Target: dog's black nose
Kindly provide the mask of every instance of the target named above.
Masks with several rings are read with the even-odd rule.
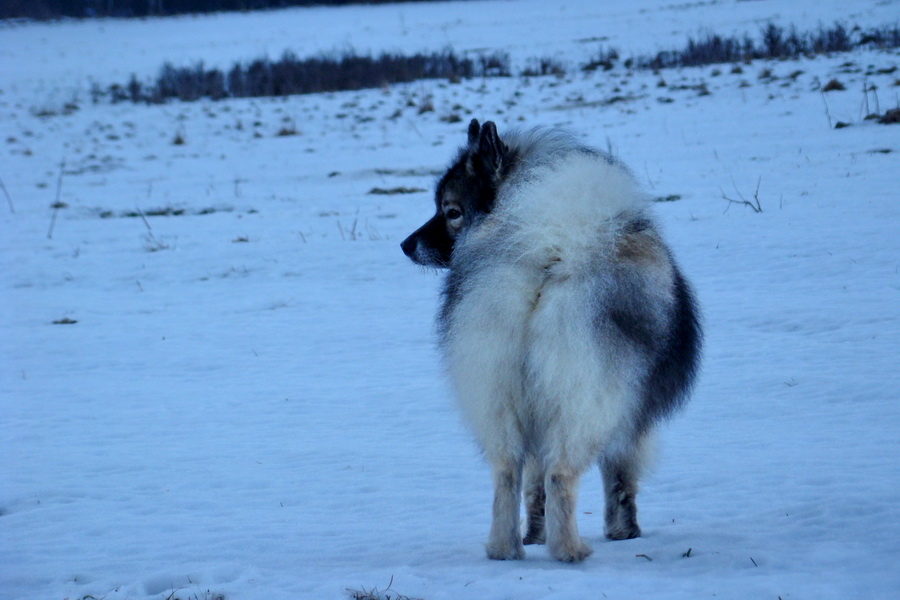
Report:
[[[401,248],[405,255],[411,258],[415,252],[418,242],[418,241],[415,235],[412,235],[407,238],[401,243]]]

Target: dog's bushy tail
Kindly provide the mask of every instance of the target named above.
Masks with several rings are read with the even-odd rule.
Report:
[[[642,433],[647,431],[658,421],[670,415],[683,406],[687,399],[693,386],[699,368],[702,337],[698,307],[691,287],[673,261],[674,275],[674,292],[675,298],[673,320],[667,341],[659,353],[659,357],[652,369],[644,386],[642,408],[638,430]]]

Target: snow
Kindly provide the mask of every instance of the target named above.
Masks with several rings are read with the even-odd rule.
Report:
[[[895,23],[897,2],[611,2],[522,0],[305,9],[162,19],[0,25],[0,177],[13,203],[0,198],[0,400],[0,599],[23,599],[348,598],[347,588],[420,598],[645,598],[890,599],[900,590],[900,449],[897,357],[900,353],[900,206],[896,201],[900,128],[864,121],[866,103],[883,111],[898,104],[894,52],[861,52],[785,62],[646,72],[615,71],[541,78],[416,83],[363,92],[157,106],[90,104],[89,81],[121,82],[133,72],[151,76],[164,60],[221,64],[293,48],[298,55],[332,49],[507,49],[517,61],[554,53],[577,65],[606,43],[628,54],[652,54],[702,30],[753,34],[769,20],[806,29],[841,20],[866,26]],[[656,205],[664,230],[701,300],[707,334],[703,374],[689,408],[661,430],[657,463],[638,496],[644,538],[606,543],[599,475],[589,472],[582,484],[578,522],[596,553],[580,566],[559,565],[534,545],[522,562],[498,563],[484,558],[491,494],[489,476],[458,416],[434,347],[433,319],[440,277],[409,264],[398,243],[432,212],[430,193],[369,195],[373,187],[428,189],[464,138],[471,117],[511,126],[561,125],[623,158],[653,196],[681,198]],[[824,94],[818,88],[835,77],[848,89]],[[62,161],[59,213],[48,239]],[[276,136],[284,123],[295,123],[298,136]],[[756,193],[763,212],[724,199],[753,201]],[[185,211],[180,215],[151,216],[161,209]]]

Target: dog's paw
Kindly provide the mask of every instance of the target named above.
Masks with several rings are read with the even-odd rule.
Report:
[[[520,543],[489,543],[486,548],[488,558],[495,560],[522,560],[525,556],[524,546]]]
[[[571,563],[580,563],[592,554],[593,550],[590,545],[580,539],[575,539],[551,548],[551,555],[556,559],[562,562]]]
[[[633,539],[641,536],[641,528],[635,524],[633,526],[627,527],[619,527],[612,529],[608,529],[605,534],[608,539],[615,541]]]

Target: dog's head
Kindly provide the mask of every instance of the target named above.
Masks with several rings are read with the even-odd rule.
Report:
[[[495,123],[488,121],[482,126],[474,118],[469,125],[467,145],[461,149],[457,158],[437,184],[435,194],[436,214],[400,244],[403,252],[416,263],[436,267],[449,267],[455,241],[467,229],[491,212],[495,202],[498,188],[509,172],[512,165],[513,154],[508,147],[500,138]]]

